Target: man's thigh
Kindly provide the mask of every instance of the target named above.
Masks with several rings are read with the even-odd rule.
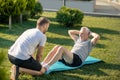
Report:
[[[62,56],[66,62],[71,64],[73,61],[73,53],[72,53],[68,50],[66,48],[62,49],[64,50],[63,56]]]
[[[31,57],[30,59],[24,61],[20,66],[21,67],[33,70],[40,71],[42,67],[42,65]]]

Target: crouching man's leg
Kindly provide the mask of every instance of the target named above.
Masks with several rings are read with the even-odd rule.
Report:
[[[10,77],[10,80],[17,80],[19,75],[19,71],[20,73],[26,73],[31,75],[36,75],[36,76],[39,76],[43,74],[46,72],[46,68],[42,67],[40,71],[36,71],[36,70],[30,70],[31,69],[21,68],[20,66],[17,70],[17,67],[14,64],[11,69],[12,70],[12,72]],[[18,71],[17,71],[18,70]]]

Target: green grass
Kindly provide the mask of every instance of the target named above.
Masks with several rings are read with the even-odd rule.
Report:
[[[29,75],[25,74],[21,74],[19,78],[19,80],[66,80],[64,79],[69,80],[119,80],[120,78],[120,41],[120,18],[113,18],[101,17],[97,17],[85,16],[83,22],[82,26],[89,26],[89,27],[91,30],[100,34],[101,38],[98,43],[93,50],[90,55],[97,58],[101,59],[103,62],[98,63],[90,65],[86,65],[78,69],[74,70],[59,72],[55,72],[48,75],[43,75],[35,78]],[[5,69],[7,74],[6,76],[9,78],[10,72],[10,68],[11,64],[8,59],[7,56],[7,51],[9,48],[11,46],[21,33],[25,31],[26,29],[33,28],[36,26],[36,20],[38,19],[30,19],[27,21],[23,22],[23,24],[22,25],[18,24],[13,24],[12,29],[13,30],[8,30],[7,25],[4,25],[0,24],[0,49],[1,53],[0,54],[5,54],[5,59],[1,66],[0,67],[1,68]],[[80,26],[73,27],[68,29],[61,25],[57,23],[55,17],[56,13],[52,12],[44,12],[42,16],[44,16],[50,19],[51,23],[49,30],[46,35],[48,37],[45,49],[44,56],[45,57],[50,50],[56,45],[61,45],[69,49],[69,50],[72,48],[73,42],[68,35],[67,30],[72,29],[80,29]]]

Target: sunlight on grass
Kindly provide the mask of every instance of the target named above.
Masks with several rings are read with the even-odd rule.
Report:
[[[88,65],[84,66],[79,69],[61,72],[55,72],[48,75],[43,75],[35,78],[29,75],[23,74],[20,75],[19,80],[66,80],[64,79],[69,80],[119,80],[120,76],[120,55],[119,57],[120,49],[120,41],[119,43],[120,37],[120,18],[116,18],[100,17],[85,16],[83,20],[82,26],[88,26],[91,30],[96,32],[96,33],[100,34],[101,38],[92,51],[90,55],[97,58],[102,59],[100,60],[104,61],[96,64]],[[46,33],[47,37],[47,42],[45,46],[46,46],[44,50],[43,60],[44,58],[52,48],[56,45],[61,45],[70,50],[71,50],[72,47],[74,43],[70,38],[67,31],[71,29],[75,29],[79,31],[80,27],[79,25],[71,28],[66,28],[62,25],[57,22],[55,18],[56,14],[55,12],[45,12],[41,15],[50,19],[51,22],[48,32]],[[7,52],[9,48],[22,33],[26,30],[30,28],[34,28],[36,25],[37,18],[32,18],[34,19],[30,19],[27,21],[23,22],[22,26],[20,23],[14,24],[13,23],[12,30],[8,30],[7,26],[8,25],[0,24],[0,50],[4,50],[5,51],[4,54],[6,55],[5,60],[2,65],[1,65],[3,69],[6,69],[7,75],[8,77],[10,74],[10,66],[12,65],[9,61],[7,57]]]
[[[9,40],[14,41],[19,37],[17,36],[8,34],[2,33],[0,33],[0,38],[6,39]]]

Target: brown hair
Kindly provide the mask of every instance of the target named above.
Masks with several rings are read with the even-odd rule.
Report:
[[[45,24],[49,23],[49,20],[48,19],[44,17],[40,17],[37,21],[37,26],[43,26]]]

